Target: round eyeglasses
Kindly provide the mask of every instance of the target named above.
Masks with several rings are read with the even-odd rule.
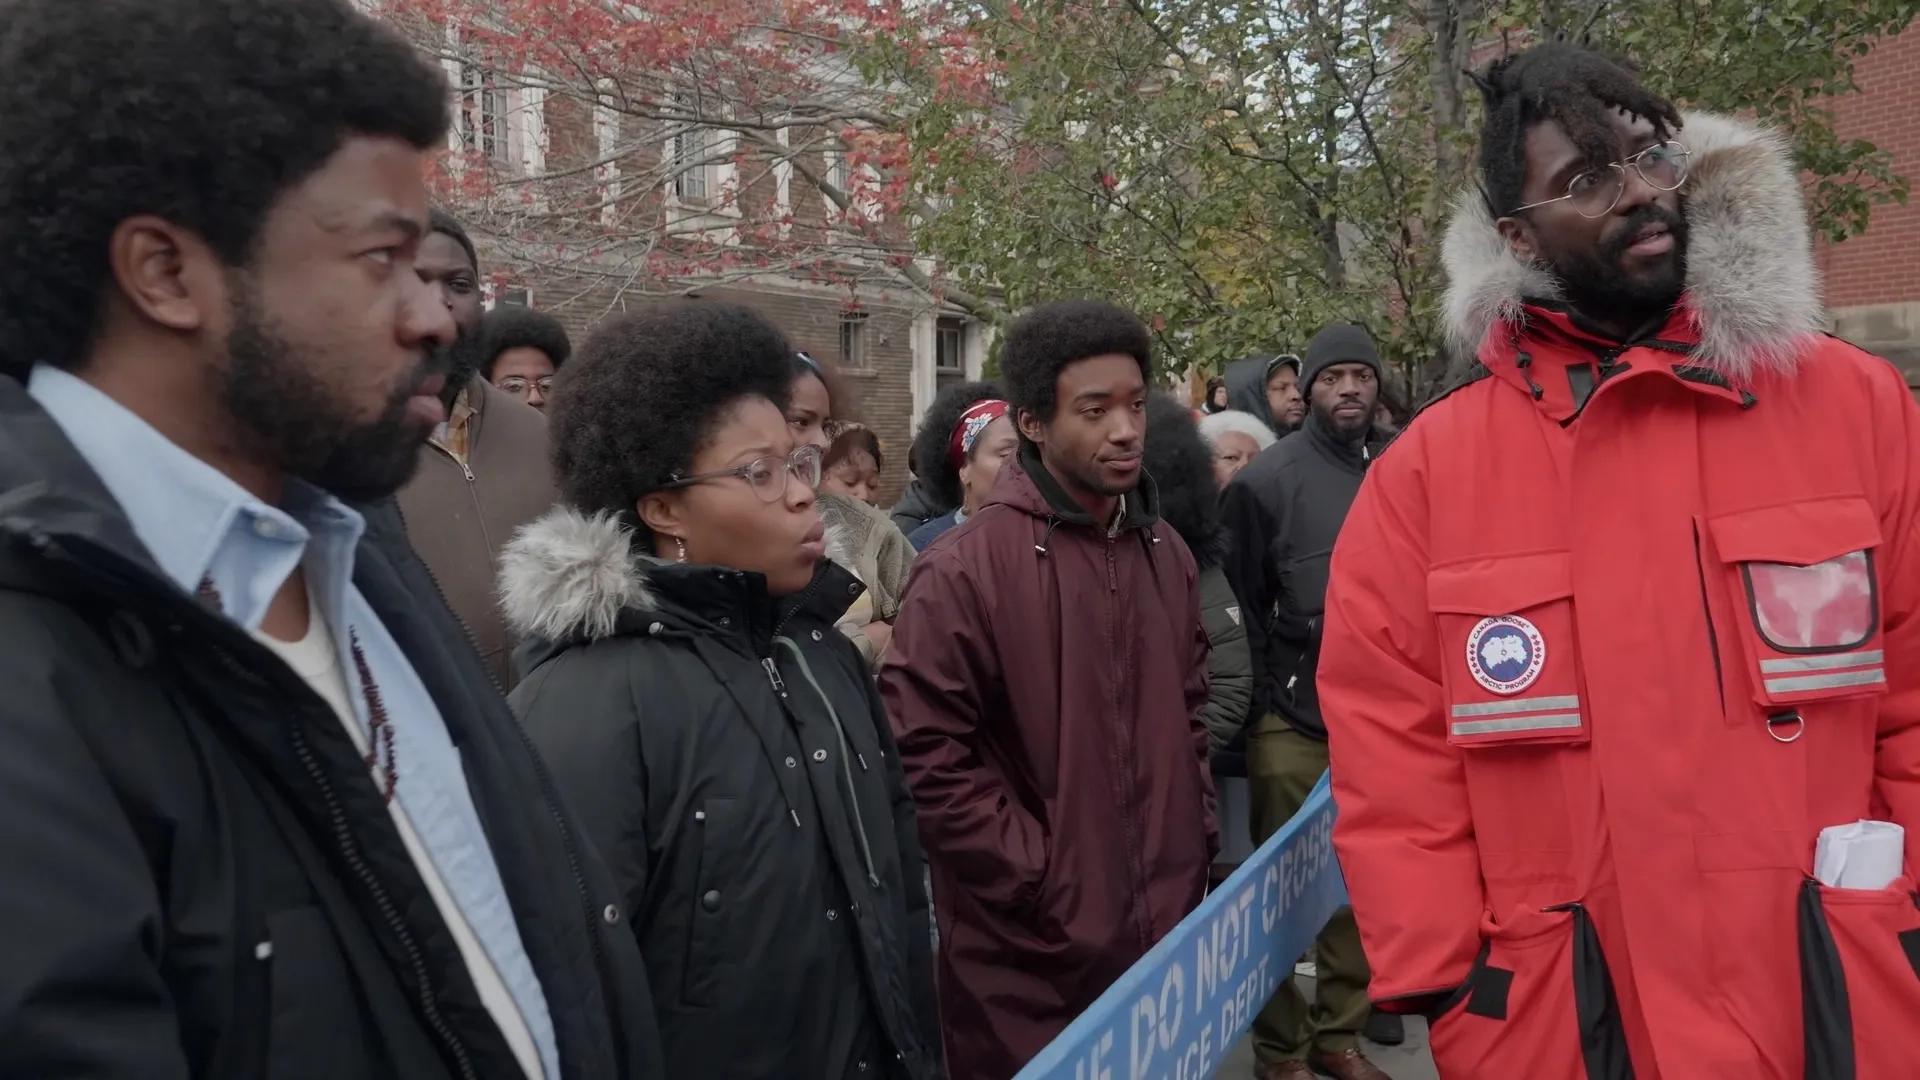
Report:
[[[790,481],[798,481],[811,491],[817,490],[822,478],[822,455],[819,448],[809,445],[797,449],[787,457],[771,456],[763,457],[731,469],[688,476],[676,476],[658,490],[674,490],[729,478],[740,478],[747,481],[755,496],[763,503],[776,503],[785,496]]]
[[[1666,141],[1649,147],[1619,162],[1580,173],[1571,180],[1565,195],[1521,206],[1512,211],[1516,213],[1566,200],[1581,217],[1592,219],[1605,216],[1613,210],[1624,193],[1628,167],[1632,167],[1649,186],[1661,191],[1672,191],[1681,187],[1687,177],[1690,155],[1686,147],[1676,141]]]

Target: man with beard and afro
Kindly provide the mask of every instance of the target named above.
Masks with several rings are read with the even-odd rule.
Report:
[[[612,879],[585,844],[539,760],[407,545],[389,499],[415,469],[420,444],[442,419],[453,318],[418,268],[429,229],[425,171],[446,140],[450,96],[439,67],[344,0],[0,0],[0,250],[33,254],[0,268],[0,618],[4,745],[0,770],[0,1076],[235,1079],[298,1075],[399,1080],[662,1076],[648,985]]]
[[[448,415],[420,450],[420,467],[398,496],[409,540],[429,569],[498,682],[509,691],[517,680],[511,661],[514,644],[498,607],[494,585],[501,551],[519,528],[537,519],[559,500],[549,460],[549,437],[544,414],[490,381],[482,367],[488,345],[475,247],[459,221],[437,208],[414,265],[421,279],[433,287],[452,316],[457,334],[452,346],[452,370],[443,393]]]
[[[1019,448],[1001,467],[986,502],[916,559],[880,680],[917,810],[941,922],[937,973],[949,1076],[1008,1080],[1200,902],[1218,846],[1206,727],[1208,637],[1200,616],[1196,561],[1159,512],[1159,491],[1143,466],[1152,335],[1134,314],[1106,302],[1066,301],[1037,306],[1017,319],[1004,338],[1001,363]]]
[[[1381,1007],[1426,1015],[1440,1075],[1537,1079],[1911,1077],[1920,1054],[1920,915],[1911,874],[1920,862],[1920,410],[1894,367],[1826,334],[1799,171],[1785,137],[1736,118],[1678,111],[1615,60],[1556,42],[1496,61],[1478,77],[1486,102],[1476,190],[1462,199],[1443,243],[1451,351],[1465,363],[1451,392],[1421,411],[1372,467],[1334,548],[1317,682],[1340,814],[1334,837]],[[1866,818],[1903,827],[1907,872],[1843,882],[1815,877],[1822,831]]]

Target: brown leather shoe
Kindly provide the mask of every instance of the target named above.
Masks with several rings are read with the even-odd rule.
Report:
[[[1369,1060],[1357,1048],[1330,1054],[1311,1054],[1308,1061],[1314,1073],[1342,1080],[1393,1080],[1387,1074]]]
[[[1255,1080],[1316,1080],[1314,1071],[1305,1061],[1290,1060],[1275,1063],[1258,1065],[1255,1070]]]

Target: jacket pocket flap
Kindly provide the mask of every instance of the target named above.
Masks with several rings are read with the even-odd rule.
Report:
[[[1470,560],[1431,569],[1428,575],[1428,599],[1431,612],[1489,616],[1515,614],[1548,602],[1573,596],[1570,553],[1559,551]]]
[[[1872,507],[1865,499],[1855,496],[1839,496],[1756,509],[1718,516],[1708,522],[1720,559],[1727,563],[1757,562],[1809,566],[1852,553],[1875,548],[1882,543],[1882,532]]]

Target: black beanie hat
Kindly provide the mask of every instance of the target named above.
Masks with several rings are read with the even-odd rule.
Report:
[[[1325,369],[1336,364],[1349,363],[1364,364],[1373,370],[1376,379],[1382,378],[1383,374],[1377,351],[1367,331],[1360,326],[1349,324],[1336,324],[1323,330],[1313,338],[1308,348],[1301,376],[1303,394]]]

